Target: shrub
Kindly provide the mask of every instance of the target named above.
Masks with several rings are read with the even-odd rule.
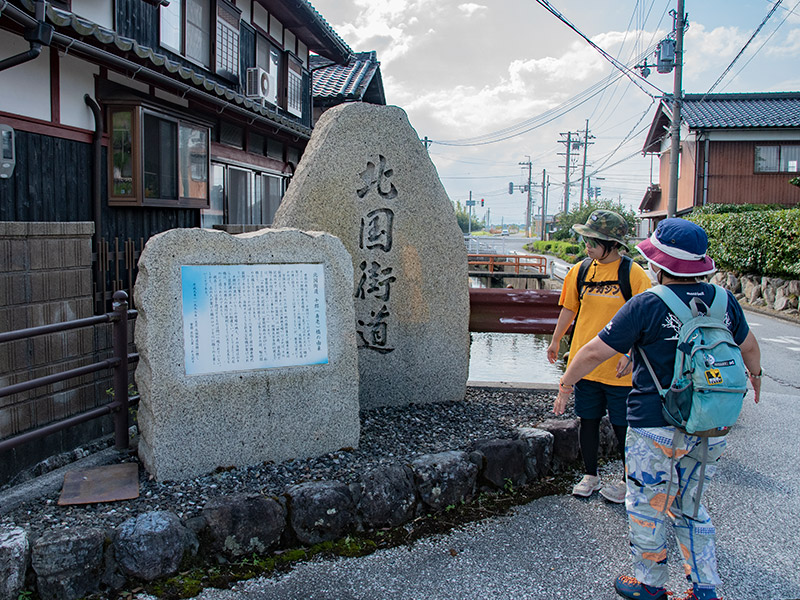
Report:
[[[552,255],[568,262],[574,263],[579,261],[586,257],[584,246],[577,244],[572,241],[557,241],[552,240],[548,241],[534,241],[526,247],[533,252]]]
[[[732,205],[731,210],[708,207],[695,211],[687,218],[703,227],[709,235],[709,254],[715,261],[718,268],[743,273],[797,279],[800,275],[800,208],[788,209],[762,208],[758,205]]]

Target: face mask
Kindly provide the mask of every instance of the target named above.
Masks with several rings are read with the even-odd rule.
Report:
[[[652,262],[648,262],[648,268],[647,272],[651,280],[654,284],[658,284],[658,274],[660,270],[658,272],[654,270]]]

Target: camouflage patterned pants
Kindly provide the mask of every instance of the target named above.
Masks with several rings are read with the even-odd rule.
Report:
[[[664,510],[665,501],[669,497],[666,514],[672,519],[680,549],[684,559],[684,569],[690,581],[703,587],[719,585],[720,581],[717,569],[714,527],[706,510],[697,497],[699,478],[703,477],[705,491],[716,470],[716,463],[725,449],[726,442],[724,437],[709,438],[707,462],[703,474],[702,463],[703,450],[702,438],[681,433],[673,427],[656,428],[629,428],[626,441],[626,459],[627,487],[626,506],[629,524],[629,536],[636,577],[639,581],[652,586],[665,587],[668,578],[667,559],[667,517]]]

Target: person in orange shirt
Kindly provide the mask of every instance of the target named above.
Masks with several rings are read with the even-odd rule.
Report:
[[[621,260],[620,247],[628,251],[625,241],[628,229],[626,220],[617,213],[606,210],[595,210],[588,218],[585,225],[574,225],[572,229],[581,236],[586,246],[587,255],[592,261],[586,273],[583,288],[578,290],[578,275],[580,263],[573,266],[565,277],[559,302],[562,307],[551,342],[547,349],[548,360],[553,364],[557,359],[560,342],[570,325],[575,321],[569,353],[570,359],[607,324],[626,301],[619,280],[626,269],[620,272]],[[617,440],[620,456],[624,459],[624,446],[627,429],[626,410],[627,397],[632,385],[630,373],[630,356],[618,354],[599,365],[574,386],[575,412],[580,419],[579,444],[586,474],[572,490],[574,496],[588,497],[598,490],[605,499],[619,504],[625,501],[626,483],[621,481],[603,485],[597,471],[600,421],[607,412]],[[631,295],[641,293],[651,286],[650,278],[639,265],[631,261],[629,277]],[[563,414],[572,389],[560,389],[553,408],[555,414]]]

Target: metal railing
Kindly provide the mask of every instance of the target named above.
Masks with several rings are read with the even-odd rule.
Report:
[[[471,272],[473,267],[487,267],[488,273],[510,272],[506,269],[512,268],[514,274],[520,274],[522,269],[533,269],[540,275],[547,275],[547,260],[546,256],[522,254],[490,254],[468,254],[468,263]]]
[[[128,294],[120,290],[113,294],[113,311],[102,315],[36,327],[0,333],[0,343],[22,340],[45,334],[60,332],[112,322],[113,353],[112,358],[0,388],[0,398],[107,369],[113,369],[113,382],[114,400],[107,404],[68,418],[33,429],[13,437],[0,441],[0,453],[57,432],[109,414],[113,414],[115,445],[118,450],[128,449],[129,408],[138,398],[128,396],[128,363],[139,359],[138,353],[128,354],[128,318],[136,319],[137,311],[128,309]]]

